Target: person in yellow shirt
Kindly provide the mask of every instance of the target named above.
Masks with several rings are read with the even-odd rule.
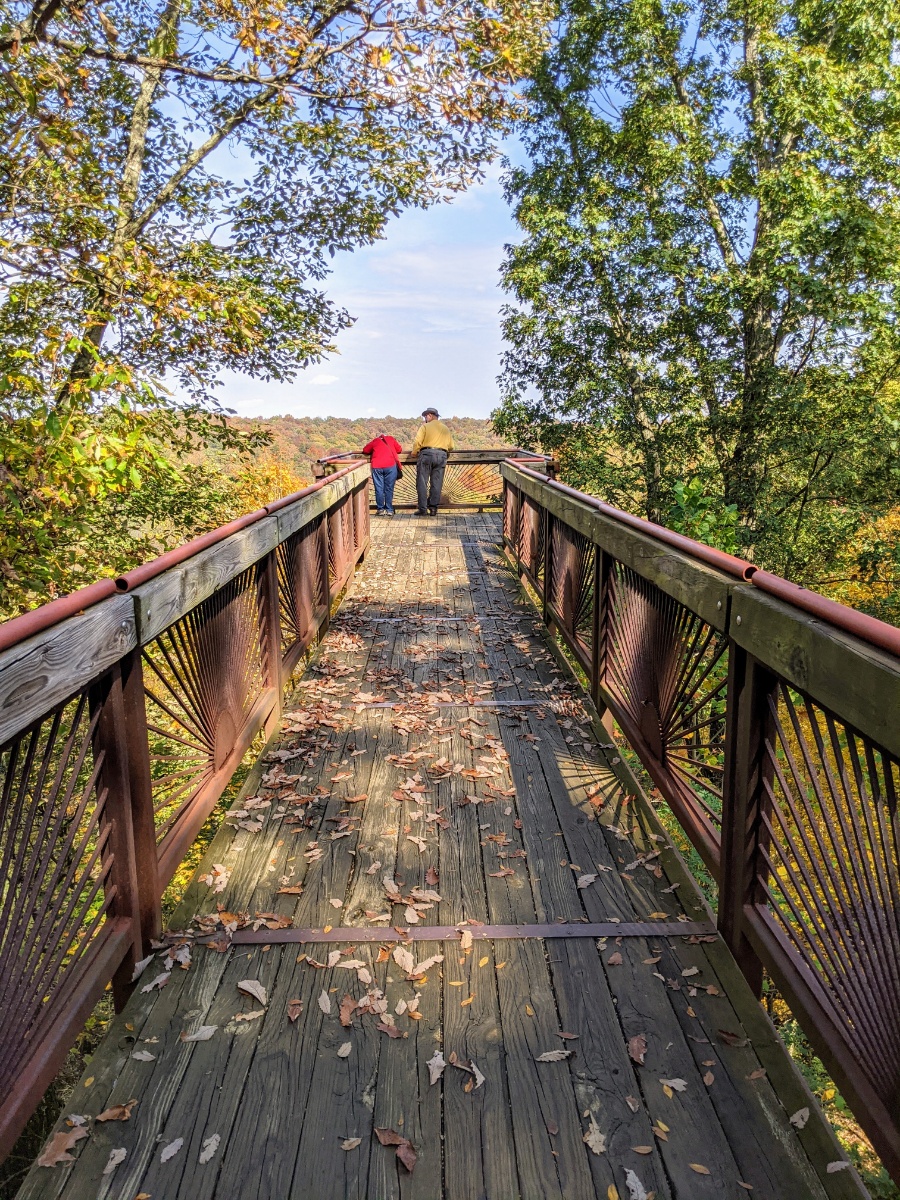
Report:
[[[411,456],[416,459],[417,515],[437,515],[448,454],[454,447],[452,434],[445,424],[440,421],[438,411],[432,406],[423,411],[423,424],[418,431],[411,449]]]

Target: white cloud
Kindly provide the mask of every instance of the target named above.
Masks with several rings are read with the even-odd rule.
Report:
[[[282,414],[352,417],[370,415],[417,416],[426,402],[451,415],[487,417],[500,400],[496,382],[503,348],[499,311],[505,300],[498,278],[505,245],[518,237],[498,182],[499,167],[491,167],[487,180],[450,204],[406,212],[390,223],[383,240],[335,258],[333,274],[323,284],[330,298],[357,318],[354,325],[338,335],[340,376],[327,370],[339,364],[328,361],[299,375],[289,384],[267,384],[235,374],[224,375],[220,391],[221,402],[247,416]]]

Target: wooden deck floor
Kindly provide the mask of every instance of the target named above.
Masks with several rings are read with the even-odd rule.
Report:
[[[175,964],[162,989],[150,987],[167,965],[163,957],[150,964],[79,1085],[69,1111],[87,1118],[90,1136],[75,1145],[73,1166],[34,1167],[19,1195],[24,1199],[201,1200],[210,1197],[276,1200],[468,1200],[753,1197],[763,1200],[863,1196],[853,1170],[826,1170],[842,1156],[829,1130],[720,941],[688,936],[524,938],[418,940],[406,947],[377,934],[329,943],[234,944],[225,952],[194,945],[190,964]],[[497,551],[498,517],[489,514],[373,522],[373,547],[317,659],[290,704],[283,735],[214,842],[175,919],[198,935],[217,917],[333,929],[509,924],[709,921],[709,915],[652,815],[625,794],[614,749],[599,748],[572,681],[559,668]],[[378,1129],[408,1140],[417,1156],[411,1174],[401,1162],[408,1147],[380,1143]],[[137,1100],[127,1121],[92,1119],[110,1106]],[[432,1084],[428,1064],[440,1052],[448,1066]],[[414,979],[414,962],[444,955]],[[789,1118],[807,1107],[811,1115],[801,1130]]]

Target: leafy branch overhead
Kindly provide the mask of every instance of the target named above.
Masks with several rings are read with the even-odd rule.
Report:
[[[831,554],[871,511],[900,500],[896,447],[898,412],[900,259],[900,19],[892,0],[719,4],[564,0],[553,44],[526,89],[527,115],[521,126],[529,161],[507,171],[507,193],[525,237],[508,251],[503,274],[512,300],[505,312],[504,402],[497,415],[502,432],[560,448],[568,481],[597,490],[623,507],[729,542],[766,565],[809,580],[821,577]]]
[[[0,7],[0,402],[5,522],[0,525],[0,569],[14,582],[35,560],[54,561],[59,514],[70,516],[69,539],[82,546],[96,505],[154,482],[162,490],[183,477],[188,453],[206,444],[247,455],[254,445],[226,428],[209,394],[224,369],[262,379],[284,381],[334,347],[334,338],[353,319],[322,291],[331,256],[381,238],[388,219],[406,207],[433,204],[477,180],[513,108],[512,84],[543,47],[546,0],[480,0],[461,2],[373,0],[324,6],[275,0],[155,0],[76,3],[72,0],[10,1]],[[32,593],[69,581],[64,570],[27,581]]]

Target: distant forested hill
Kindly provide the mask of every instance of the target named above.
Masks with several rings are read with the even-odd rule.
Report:
[[[272,451],[274,456],[299,475],[311,478],[310,463],[319,457],[361,449],[370,439],[382,433],[394,436],[405,449],[409,448],[421,422],[420,418],[406,419],[390,417],[360,419],[279,416],[260,420],[232,419],[229,423],[240,429],[263,428],[271,433],[273,440]],[[458,448],[486,449],[508,444],[493,432],[490,421],[471,418],[447,417],[446,421],[453,432]]]

